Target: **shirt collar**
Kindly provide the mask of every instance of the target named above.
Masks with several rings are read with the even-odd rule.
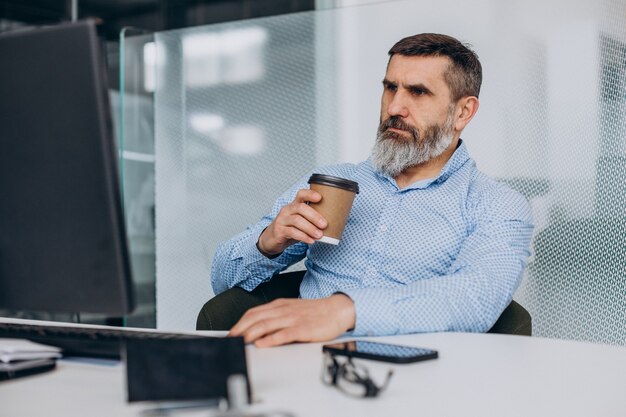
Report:
[[[402,191],[413,189],[426,188],[432,184],[437,184],[445,182],[448,178],[464,165],[467,160],[470,159],[467,148],[461,138],[459,139],[459,143],[453,154],[435,178],[416,181],[416,182],[403,189]],[[376,175],[390,182],[393,186],[397,188],[396,180],[383,174],[375,168],[371,162],[371,158],[368,158],[367,162],[369,163]]]
[[[437,177],[435,178],[433,182],[441,183],[445,181],[453,174],[461,168],[470,158],[467,148],[462,140],[463,139],[459,139],[459,143],[454,153],[444,166]]]

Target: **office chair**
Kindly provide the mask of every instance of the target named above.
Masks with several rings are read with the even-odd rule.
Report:
[[[271,280],[260,285],[250,292],[238,287],[230,289],[214,297],[204,304],[197,317],[196,330],[229,330],[243,315],[249,309],[272,301],[278,298],[298,298],[300,285],[306,270],[274,275]],[[532,328],[531,317],[527,310],[516,302],[512,301],[489,331],[491,333],[521,335],[530,336]]]

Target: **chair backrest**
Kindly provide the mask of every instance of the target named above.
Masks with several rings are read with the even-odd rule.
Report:
[[[500,316],[496,322],[488,332],[489,333],[506,334],[531,336],[532,332],[532,321],[531,316],[528,311],[517,302],[513,300]]]

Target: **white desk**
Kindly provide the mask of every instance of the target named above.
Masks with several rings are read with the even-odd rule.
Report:
[[[301,344],[269,349],[248,348],[248,364],[256,403],[252,410],[284,410],[300,417],[341,416],[481,416],[513,416],[626,417],[626,348],[550,339],[486,334],[461,334],[445,333],[389,337],[375,339],[382,341],[433,348],[439,351],[440,359],[407,365],[390,365],[368,361],[367,366],[376,375],[382,373],[391,366],[396,370],[387,390],[377,399],[353,399],[332,388],[323,385],[320,379],[322,364],[321,344]],[[0,415],[13,417],[62,416],[139,416],[150,404],[127,404],[124,368],[122,364],[103,366],[62,360],[54,372],[0,384]],[[208,415],[205,410],[175,414],[185,416]]]

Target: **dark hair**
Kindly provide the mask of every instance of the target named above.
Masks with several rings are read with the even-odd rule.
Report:
[[[444,74],[444,78],[451,91],[452,100],[456,101],[465,96],[479,96],[482,79],[482,68],[476,53],[471,50],[469,46],[450,36],[432,33],[423,33],[404,38],[395,44],[389,51],[390,58],[396,54],[404,56],[439,56],[448,57],[451,62]]]

